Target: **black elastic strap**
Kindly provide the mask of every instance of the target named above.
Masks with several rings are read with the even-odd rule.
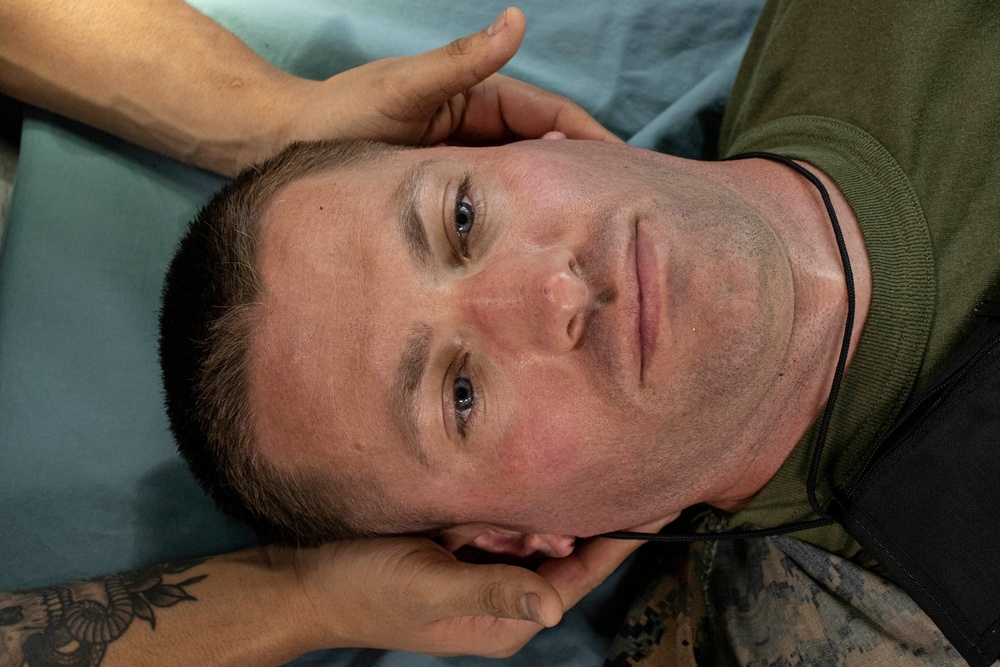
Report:
[[[829,525],[835,521],[817,499],[816,488],[822,457],[835,404],[847,363],[855,316],[855,291],[853,274],[846,245],[840,225],[829,194],[822,182],[810,171],[787,157],[765,152],[750,152],[727,158],[731,160],[755,158],[766,159],[786,165],[804,177],[819,191],[832,225],[844,270],[848,301],[848,309],[842,345],[828,400],[821,421],[807,479],[807,495],[813,510],[820,518],[765,529],[739,530],[711,533],[650,533],[617,531],[598,535],[605,538],[662,542],[718,541],[768,537]]]

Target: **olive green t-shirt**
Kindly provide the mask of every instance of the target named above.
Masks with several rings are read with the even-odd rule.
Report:
[[[747,151],[769,151],[802,160],[827,173],[838,185],[859,220],[868,250],[873,276],[872,306],[857,351],[844,379],[824,453],[819,494],[824,503],[831,485],[841,488],[908,403],[926,389],[945,360],[975,326],[974,306],[985,298],[996,298],[1000,275],[1000,113],[1000,4],[988,2],[917,2],[902,0],[871,2],[778,0],[766,4],[738,75],[722,128],[719,153],[724,157]],[[805,482],[816,434],[815,425],[772,479],[745,510],[732,517],[730,524],[750,523],[766,527],[812,518]],[[796,535],[842,556],[868,560],[838,525]]]

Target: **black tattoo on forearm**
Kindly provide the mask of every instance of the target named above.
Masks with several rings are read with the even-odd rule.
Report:
[[[208,575],[195,576],[176,583],[164,583],[164,576],[181,574],[208,559],[200,558],[152,565],[126,572],[34,590],[0,594],[0,667],[95,667],[101,663],[109,644],[120,638],[138,617],[155,630],[157,621],[153,607],[166,608],[183,601],[196,601],[195,597],[187,593],[187,588],[205,579]]]

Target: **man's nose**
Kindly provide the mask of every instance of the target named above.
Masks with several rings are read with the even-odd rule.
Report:
[[[590,290],[582,278],[575,255],[567,248],[550,248],[527,252],[495,262],[470,278],[466,304],[482,334],[505,348],[514,349],[525,345],[538,350],[556,353],[567,352],[575,347],[583,334],[590,311],[592,298]]]

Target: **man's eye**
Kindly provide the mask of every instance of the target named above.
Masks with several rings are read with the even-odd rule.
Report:
[[[468,256],[467,241],[469,235],[472,231],[475,221],[475,209],[468,197],[464,197],[456,204],[455,213],[455,230],[460,243],[462,254]]]
[[[460,375],[455,377],[453,388],[453,392],[456,421],[460,435],[465,436],[465,425],[472,410],[475,399],[475,394],[473,386],[469,378]]]

